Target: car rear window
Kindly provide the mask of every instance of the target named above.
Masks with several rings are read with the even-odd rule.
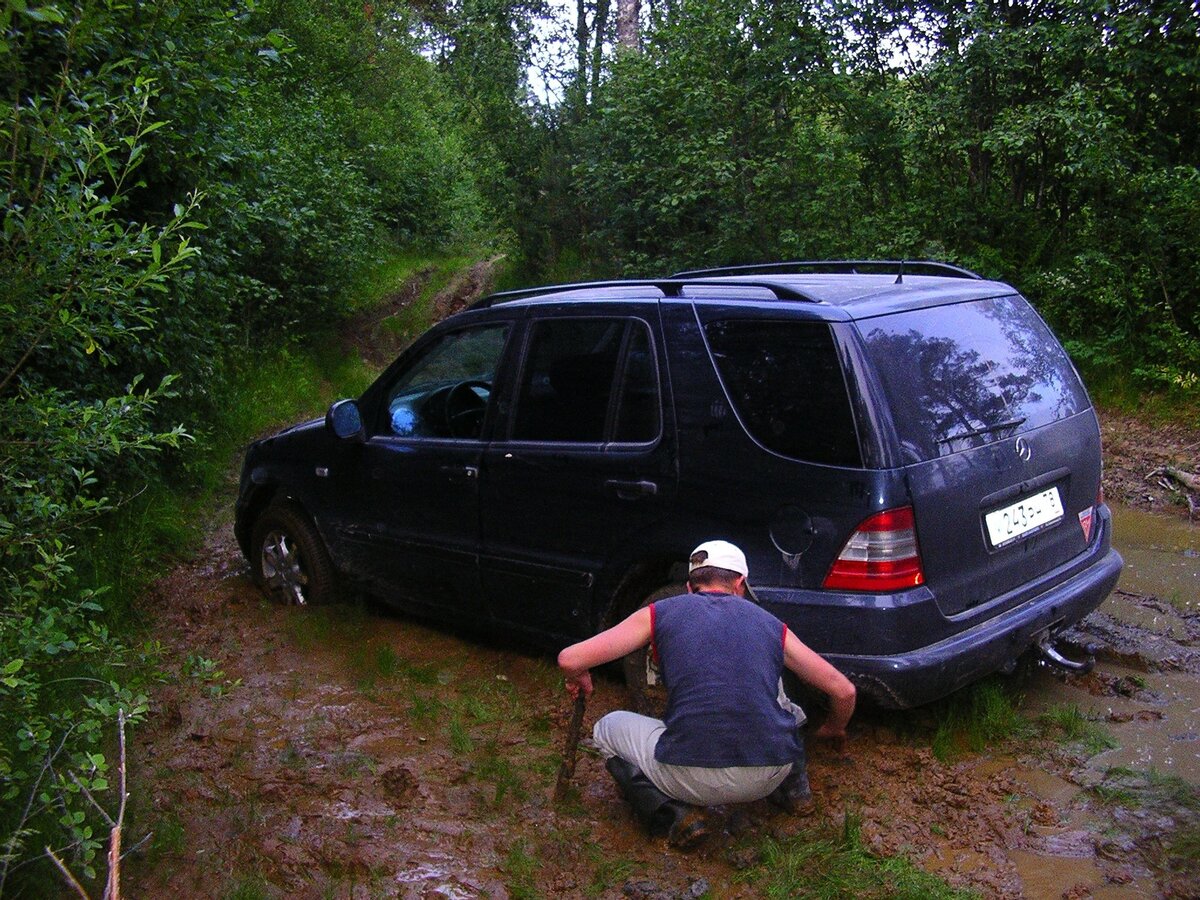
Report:
[[[858,324],[884,388],[904,451],[911,460],[928,460],[992,442],[1070,416],[1089,407],[1088,397],[1062,346],[1028,303],[1018,294],[909,311],[862,321]]]
[[[719,373],[736,412],[751,436],[767,449],[793,459],[840,466],[861,467],[861,453],[842,368],[829,324],[819,322],[727,319],[709,323],[704,330]]]

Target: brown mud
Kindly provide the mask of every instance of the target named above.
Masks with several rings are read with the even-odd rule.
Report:
[[[226,524],[215,529],[201,560],[179,568],[150,596],[169,670],[194,674],[198,658],[219,661],[219,677],[186,675],[157,692],[151,721],[135,735],[135,791],[150,827],[182,831],[170,847],[158,846],[129,868],[136,896],[226,896],[243,882],[262,886],[263,896],[506,897],[536,887],[542,896],[614,896],[651,884],[654,896],[682,897],[702,880],[717,897],[756,897],[760,839],[811,830],[836,834],[849,814],[860,822],[862,842],[873,854],[906,856],[948,882],[997,897],[1124,896],[1198,896],[1200,877],[1172,857],[1172,842],[1197,833],[1195,797],[1168,798],[1146,781],[1153,765],[1094,766],[1078,748],[1040,738],[943,763],[932,754],[927,713],[860,715],[852,725],[848,759],[814,745],[810,767],[818,809],[809,819],[786,816],[761,803],[726,811],[722,832],[701,853],[685,855],[641,836],[597,757],[582,752],[568,799],[558,807],[550,801],[569,707],[549,658],[424,625],[374,608],[297,609],[271,604],[255,591]],[[1153,687],[1157,665],[1192,679],[1193,710],[1198,676],[1191,651],[1198,625],[1192,617],[1177,652],[1150,661],[1125,644],[1136,637],[1125,627],[1091,675],[1069,680],[1038,671],[1027,674],[1026,694],[1049,706],[1074,703],[1101,721],[1156,730],[1172,727],[1171,700]],[[600,678],[584,723],[625,703],[622,688]],[[1045,871],[1071,874],[1071,883],[1037,882]],[[1131,796],[1133,802],[1105,803],[1104,790]],[[1195,754],[1196,734],[1175,736]],[[1104,627],[1080,636],[1104,641]]]
[[[763,838],[838,834],[852,822],[872,855],[904,856],[950,883],[989,897],[1200,897],[1200,798],[1195,765],[1200,746],[1200,610],[1140,591],[1119,593],[1071,635],[1076,647],[1094,646],[1100,663],[1090,675],[1065,677],[1030,664],[1017,672],[1029,718],[1073,709],[1120,746],[1103,749],[1057,735],[1052,727],[941,761],[931,750],[937,710],[890,714],[865,710],[852,721],[847,757],[818,744],[809,751],[816,810],[806,816],[786,815],[761,802],[717,812],[715,833],[703,850],[684,855],[640,833],[597,756],[583,748],[566,801],[551,802],[570,707],[550,656],[419,622],[364,603],[308,610],[269,603],[256,591],[232,535],[231,511],[225,508],[212,521],[203,551],[165,576],[144,599],[170,680],[154,692],[150,719],[132,735],[133,802],[143,829],[155,831],[145,850],[125,863],[127,895],[146,897],[756,897],[764,894]],[[1108,498],[1182,515],[1168,488],[1140,483],[1165,457],[1194,472],[1199,435],[1148,433],[1134,420],[1106,420]],[[617,682],[600,677],[585,716],[585,731],[599,716],[626,703]]]
[[[1107,410],[1100,415],[1105,467],[1102,487],[1107,499],[1127,508],[1158,513],[1200,524],[1200,492],[1164,473],[1167,468],[1193,476],[1200,475],[1200,424],[1188,427],[1180,423],[1161,424],[1144,421],[1134,415]]]

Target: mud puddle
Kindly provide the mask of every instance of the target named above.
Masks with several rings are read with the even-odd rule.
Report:
[[[1043,717],[1077,713],[1080,751],[1061,750],[1051,757],[1071,789],[1055,805],[1066,814],[1057,838],[1081,827],[1091,838],[1092,860],[1099,872],[1076,869],[1080,887],[1096,897],[1151,896],[1200,896],[1196,854],[1200,844],[1200,527],[1131,509],[1115,509],[1115,543],[1127,562],[1117,589],[1105,604],[1071,633],[1076,648],[1091,646],[1098,656],[1096,670],[1085,676],[1064,679],[1042,670],[1031,679],[1026,693],[1029,713]],[[1017,860],[1029,892],[1040,876],[1036,859],[1023,865]]]
[[[147,601],[176,679],[154,695],[154,716],[134,737],[134,800],[139,824],[156,832],[149,850],[126,869],[131,896],[310,897],[758,897],[766,890],[761,851],[764,840],[811,833],[838,834],[848,818],[859,823],[862,845],[879,856],[903,855],[949,882],[992,898],[1200,896],[1200,873],[1196,873],[1200,683],[1200,626],[1185,572],[1178,595],[1153,587],[1158,570],[1176,578],[1192,544],[1169,541],[1144,522],[1151,543],[1144,561],[1120,542],[1131,528],[1118,518],[1118,545],[1136,561],[1119,591],[1073,635],[1078,646],[1096,645],[1099,663],[1093,674],[1068,678],[1031,666],[1020,675],[1022,714],[1040,725],[1029,737],[946,761],[931,752],[932,713],[860,714],[852,724],[849,760],[813,746],[810,769],[819,809],[808,818],[787,817],[762,803],[725,811],[705,852],[686,856],[641,836],[597,757],[582,753],[567,802],[551,803],[568,706],[550,658],[421,624],[369,606],[295,610],[266,603],[251,586],[226,522],[217,523],[197,564],[176,569]],[[616,683],[600,679],[585,725],[626,701]]]

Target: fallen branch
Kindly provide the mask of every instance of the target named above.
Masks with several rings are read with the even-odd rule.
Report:
[[[1146,475],[1147,480],[1164,477],[1172,479],[1190,490],[1200,492],[1200,475],[1189,473],[1170,466],[1158,467]]]

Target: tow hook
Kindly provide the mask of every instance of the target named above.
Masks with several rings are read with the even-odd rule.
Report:
[[[1034,645],[1044,661],[1071,673],[1080,674],[1085,674],[1091,671],[1095,664],[1095,649],[1091,646],[1085,647],[1086,659],[1079,661],[1069,659],[1060,653],[1054,645],[1055,637],[1049,634],[1044,634]]]

